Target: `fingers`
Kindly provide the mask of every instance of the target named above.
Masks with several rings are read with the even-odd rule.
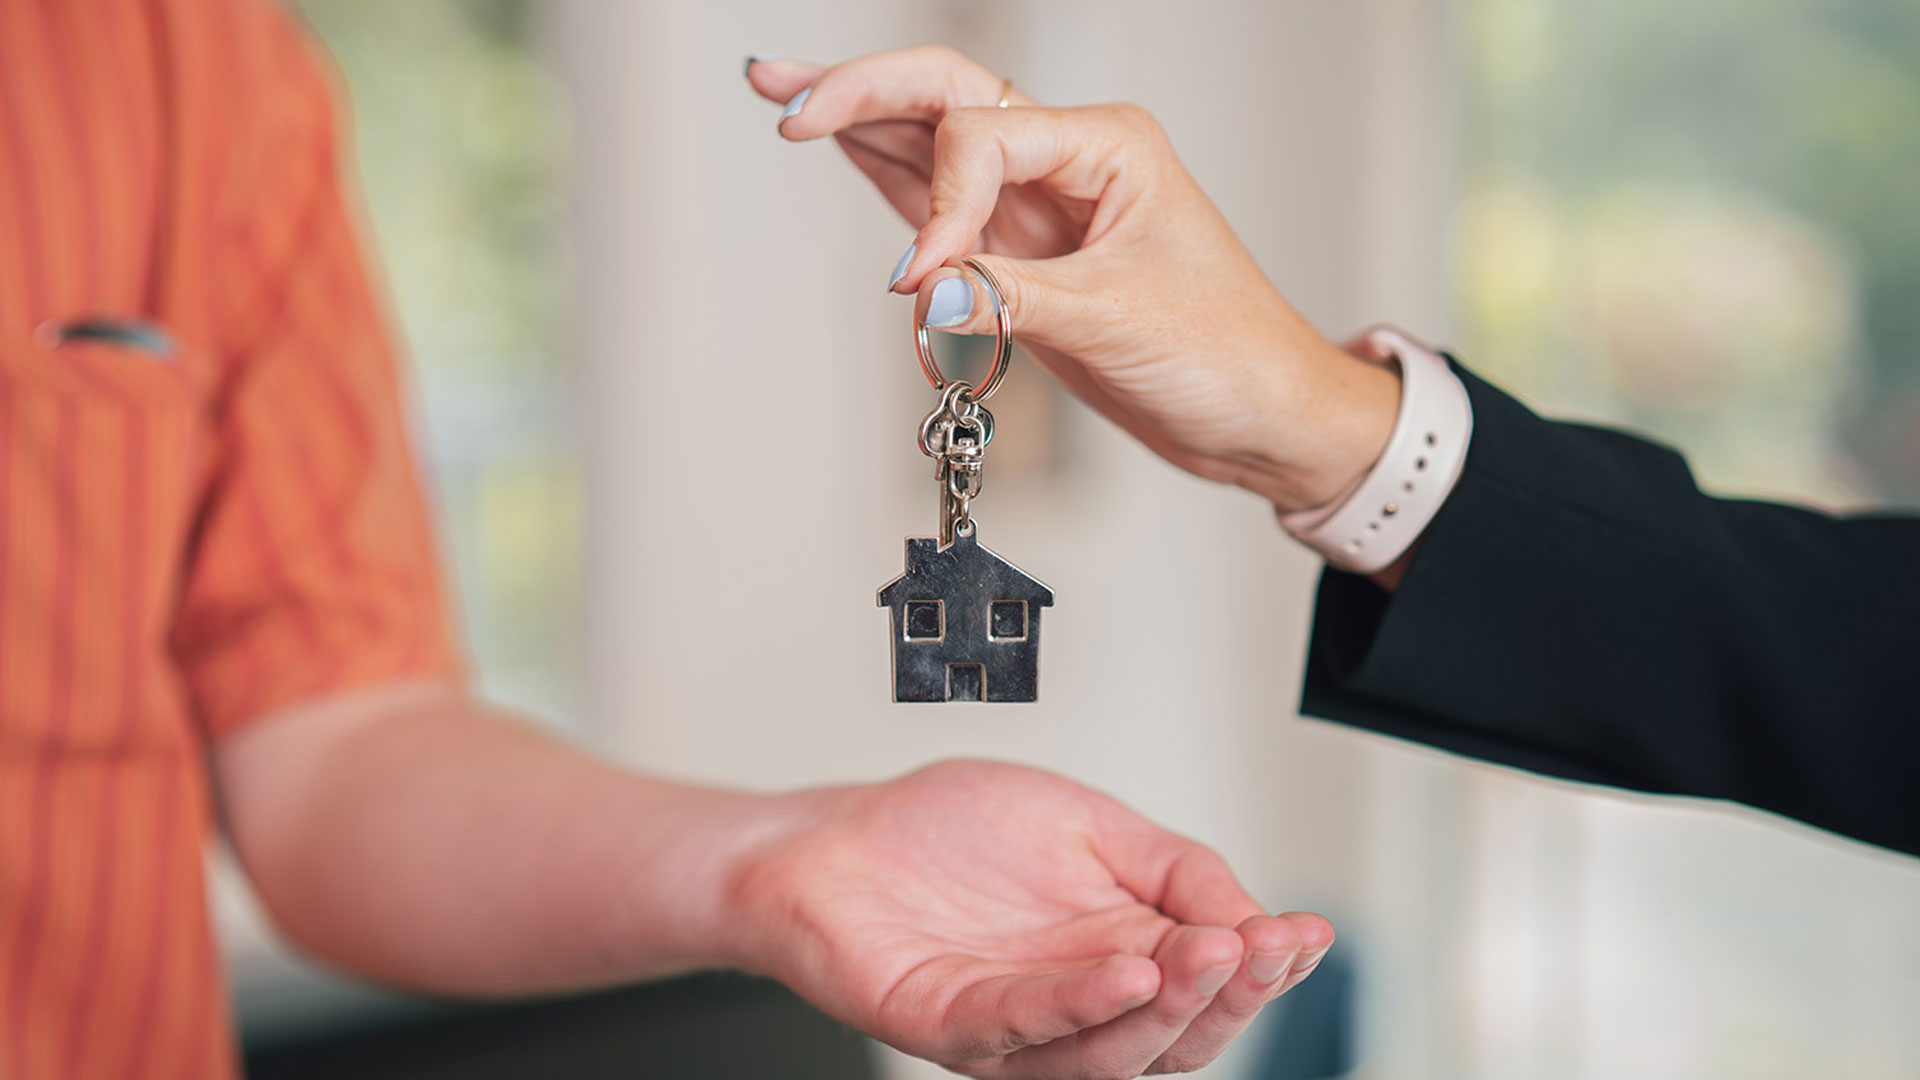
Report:
[[[1242,943],[1238,933],[1223,928],[1182,926],[1170,931],[1153,957],[1162,972],[1159,992],[1150,1003],[1108,1023],[1010,1054],[992,1071],[999,1076],[1038,1078],[1102,1076],[1135,1077],[1168,1050],[1233,975],[1241,960]]]
[[[748,78],[763,96],[788,103],[779,122],[782,136],[796,141],[832,135],[902,215],[919,228],[911,252],[888,285],[895,292],[916,292],[929,272],[979,246],[982,232],[995,215],[1003,186],[1040,182],[1071,209],[1019,204],[1009,221],[1016,232],[1071,237],[1056,249],[1021,253],[1066,255],[1098,239],[1149,182],[1153,169],[1122,169],[1126,148],[1143,145],[1142,136],[1159,130],[1144,112],[1126,105],[1075,109],[993,108],[1003,86],[1000,77],[949,48],[934,46],[863,57],[825,70],[797,61],[767,60],[749,64]],[[1048,320],[1070,313],[1054,304],[1011,302],[1015,330],[1036,341],[1069,340],[1078,328],[1069,320],[1057,326]],[[991,320],[988,304],[969,305],[977,320]],[[1010,101],[1027,107],[1031,100],[1015,93]],[[1076,296],[1055,288],[1050,295]]]
[[[1258,915],[1245,920],[1236,928],[1245,948],[1245,960],[1209,1005],[1150,1067],[1156,1072],[1189,1072],[1208,1064],[1242,1033],[1265,1005],[1283,992],[1302,953],[1304,937],[1294,920],[1287,916]]]
[[[1335,929],[1325,918],[1316,914],[1301,912],[1291,912],[1282,916],[1292,922],[1302,941],[1302,947],[1281,987],[1283,993],[1309,976],[1335,942]]]
[[[780,121],[781,134],[792,141],[818,138],[852,126],[882,120],[916,120],[932,126],[957,108],[995,106],[1000,93],[1001,78],[950,47],[934,45],[869,55],[832,67],[811,80],[811,91],[800,110]],[[1032,101],[1019,94],[1009,104],[1031,105]],[[779,82],[777,91],[798,90],[789,82]]]
[[[1141,111],[1125,105],[1068,109],[1022,109],[970,108],[949,112],[936,129],[929,193],[931,216],[915,238],[914,254],[893,286],[899,292],[915,291],[925,273],[972,249],[995,210],[1003,187],[1042,180],[1056,197],[1096,204],[1081,246],[1095,242],[1147,181],[1143,171],[1122,168],[1125,152],[1152,123]]]
[[[1265,914],[1265,909],[1243,886],[1222,857],[1206,847],[1186,841],[1189,847],[1174,859],[1167,874],[1157,905],[1162,912],[1182,922],[1210,925],[1233,926],[1257,914]]]
[[[823,66],[795,59],[767,57],[751,57],[746,65],[746,77],[751,87],[763,97],[778,104],[785,105],[801,91],[811,85],[826,70]]]
[[[987,334],[996,332],[998,321],[997,305],[1006,307],[1016,330],[1026,329],[1034,291],[1040,276],[1026,274],[1017,261],[978,255],[976,259],[988,268],[999,286],[999,294],[996,298],[980,277],[969,270],[956,267],[938,267],[923,279],[916,302],[916,314],[929,327],[957,333]]]
[[[978,275],[963,267],[935,267],[924,276],[916,300],[916,313],[929,327],[955,333],[992,334],[998,331],[999,307],[1005,307],[1015,336],[1032,344],[1074,340],[1085,336],[1088,319],[1099,316],[1088,291],[1076,284],[1087,268],[1070,257],[1047,259],[1019,259],[975,253],[972,257],[986,267],[998,285],[998,298]]]
[[[1241,884],[1223,858],[1205,846],[1153,824],[1118,803],[1110,803],[1094,840],[1098,851],[1121,885],[1144,902],[1181,923],[1232,927],[1266,910]]]
[[[1213,1060],[1242,1032],[1267,1003],[1309,975],[1333,942],[1333,928],[1322,916],[1305,913],[1266,915],[1216,852],[1152,824],[1114,803],[1096,839],[1099,851],[1124,888],[1182,923],[1235,927],[1244,948],[1231,977],[1208,1004],[1151,1065],[1155,1072],[1189,1072]]]
[[[946,1013],[955,1055],[965,1060],[997,1057],[1102,1025],[1153,1000],[1160,989],[1161,971],[1154,961],[1141,955],[1113,955],[1088,965],[1048,974],[1008,974],[969,985],[953,1000]]]

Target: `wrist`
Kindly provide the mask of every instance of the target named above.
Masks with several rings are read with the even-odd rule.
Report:
[[[638,857],[629,869],[633,890],[620,938],[640,949],[635,968],[653,974],[706,969],[735,969],[767,975],[775,968],[769,947],[778,941],[778,933],[767,924],[773,907],[756,894],[751,868],[816,816],[810,808],[818,793],[758,795],[673,785],[671,793],[644,809],[642,830],[623,847]]]
[[[1395,421],[1376,463],[1346,492],[1332,502],[1279,516],[1281,525],[1295,538],[1324,557],[1332,567],[1352,573],[1384,574],[1396,585],[1395,565],[1404,573],[1404,560],[1448,498],[1464,464],[1472,432],[1472,408],[1468,392],[1445,356],[1389,327],[1379,326],[1367,332],[1353,346],[1361,359],[1398,369],[1401,394]]]
[[[1268,410],[1258,447],[1247,456],[1250,463],[1239,485],[1270,502],[1283,514],[1332,504],[1352,491],[1379,460],[1395,425],[1400,406],[1401,378],[1397,370],[1363,360],[1322,339],[1316,339],[1300,369],[1305,375],[1287,381],[1284,403]]]
[[[713,891],[699,890],[709,897],[707,926],[703,929],[721,966],[787,980],[791,977],[794,951],[804,950],[811,939],[795,921],[790,885],[805,871],[790,854],[800,845],[794,843],[828,817],[840,789],[811,789],[779,795],[754,797],[731,824],[720,855]]]

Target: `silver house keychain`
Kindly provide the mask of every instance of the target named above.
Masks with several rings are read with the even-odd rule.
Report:
[[[1032,702],[1036,700],[1041,609],[1053,605],[1052,590],[981,544],[970,502],[981,490],[984,453],[993,439],[993,415],[982,405],[1005,377],[1012,350],[1011,320],[996,280],[979,262],[967,257],[961,261],[986,284],[997,318],[994,362],[978,390],[963,380],[946,380],[935,360],[924,321],[916,316],[914,340],[922,368],[941,400],[921,423],[917,444],[933,460],[940,489],[939,536],[906,538],[906,572],[878,590],[878,606],[890,609],[893,697],[896,702]]]

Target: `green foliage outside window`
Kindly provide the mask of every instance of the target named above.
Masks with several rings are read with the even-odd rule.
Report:
[[[307,0],[298,7],[331,54],[350,94],[354,148],[374,245],[420,392],[413,413],[423,419],[423,450],[439,512],[442,539],[457,583],[465,641],[480,682],[490,696],[563,723],[578,718],[579,556],[583,513],[577,449],[573,442],[563,349],[567,287],[563,271],[565,108],[558,81],[537,59],[533,5],[520,0]]]
[[[1636,0],[1471,0],[1460,7],[1466,114],[1465,185],[1454,236],[1468,359],[1543,404],[1636,425],[1682,444],[1708,482],[1728,489],[1839,501],[1920,501],[1920,141],[1920,7],[1905,0],[1705,0],[1681,4]]]

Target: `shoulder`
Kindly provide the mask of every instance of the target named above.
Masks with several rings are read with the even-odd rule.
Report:
[[[311,30],[293,6],[266,0],[150,0],[159,17],[152,23],[160,33],[156,51],[163,57],[161,93],[173,114],[174,138],[195,182],[217,207],[247,206],[292,163],[307,168],[332,155],[340,80]]]

